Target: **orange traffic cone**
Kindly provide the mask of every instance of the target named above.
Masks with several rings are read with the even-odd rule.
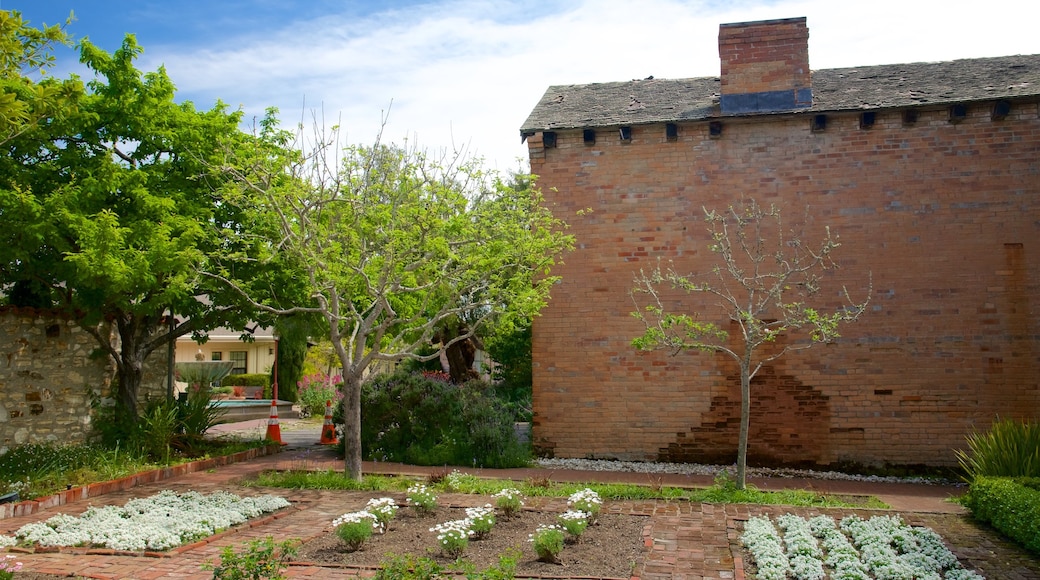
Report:
[[[333,412],[331,400],[326,400],[326,410],[319,445],[333,445],[338,443],[335,429],[332,419]]]
[[[273,398],[270,415],[265,438],[280,445],[286,445],[281,439],[280,427],[277,408],[277,401]]]

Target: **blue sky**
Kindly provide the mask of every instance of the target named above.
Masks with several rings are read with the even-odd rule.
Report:
[[[217,99],[244,110],[248,118],[262,115],[268,106],[276,106],[289,125],[320,111],[328,124],[340,123],[350,143],[372,143],[384,113],[391,108],[383,140],[411,143],[435,151],[461,151],[485,157],[489,168],[512,170],[526,153],[518,129],[548,86],[646,78],[680,78],[719,75],[717,36],[720,23],[805,16],[810,30],[810,65],[813,69],[879,64],[1040,53],[1040,36],[1036,32],[1040,1],[1012,0],[990,6],[964,0],[874,0],[868,3],[833,0],[459,0],[365,2],[342,0],[0,0],[0,9],[20,11],[33,25],[61,22],[74,10],[76,17],[68,31],[111,51],[119,47],[125,33],[134,33],[144,52],[137,65],[144,71],[163,65],[178,88],[178,97],[209,109]],[[74,52],[66,51],[57,75],[79,70]]]

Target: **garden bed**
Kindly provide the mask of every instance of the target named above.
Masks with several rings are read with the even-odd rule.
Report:
[[[507,520],[500,515],[488,538],[469,541],[462,558],[482,570],[499,563],[499,558],[512,548],[521,550],[517,571],[518,576],[554,577],[629,578],[643,561],[648,550],[644,538],[649,518],[629,515],[601,514],[596,523],[588,528],[578,542],[566,544],[556,564],[537,561],[529,536],[541,524],[555,524],[558,512],[524,510],[514,517]],[[467,517],[463,508],[440,508],[433,516],[418,516],[412,508],[402,508],[391,522],[387,533],[372,536],[359,551],[348,552],[343,542],[332,531],[302,545],[296,561],[323,565],[375,568],[392,556],[428,557],[445,567],[455,560],[440,553],[435,533],[429,530],[436,524]]]

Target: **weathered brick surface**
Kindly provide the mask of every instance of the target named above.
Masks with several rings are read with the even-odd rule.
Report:
[[[751,456],[763,462],[951,464],[972,427],[986,427],[995,417],[1034,418],[1040,415],[1037,315],[1040,311],[1040,117],[1036,103],[1016,102],[1005,120],[990,120],[991,103],[970,103],[966,119],[952,125],[947,109],[920,108],[916,124],[904,124],[901,110],[880,110],[873,128],[861,130],[857,113],[831,114],[824,132],[810,132],[810,115],[775,115],[725,120],[721,138],[709,139],[707,122],[680,124],[678,140],[667,141],[663,125],[634,126],[630,144],[605,137],[586,147],[580,130],[558,131],[556,148],[544,147],[538,136],[529,140],[533,172],[557,215],[569,222],[578,246],[554,272],[564,277],[534,327],[534,442],[556,456],[733,460],[739,402],[736,366],[722,355],[639,353],[629,343],[643,328],[629,313],[635,308],[629,294],[635,274],[662,258],[689,272],[706,272],[715,261],[707,246],[702,207],[719,208],[748,197],[782,206],[787,223],[795,225],[808,208],[807,239],[819,239],[825,225],[840,236],[840,271],[829,279],[825,301],[836,306],[842,284],[858,299],[873,285],[869,312],[844,331],[840,342],[789,355],[767,368],[753,386]],[[681,304],[710,318],[711,303],[682,297]]]
[[[722,68],[720,79],[723,93],[750,93],[791,89],[806,88],[810,86],[810,76],[808,46],[809,33],[805,18],[794,18],[785,20],[732,24],[720,26],[719,49]]]

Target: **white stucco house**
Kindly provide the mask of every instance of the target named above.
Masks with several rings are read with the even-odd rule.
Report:
[[[274,365],[276,348],[276,341],[273,328],[267,328],[254,325],[242,330],[234,330],[222,327],[211,330],[208,334],[208,340],[203,344],[196,342],[190,335],[177,338],[175,349],[175,362],[210,361],[230,361],[234,363],[231,374],[254,374],[269,373]],[[251,335],[251,342],[242,338]]]

